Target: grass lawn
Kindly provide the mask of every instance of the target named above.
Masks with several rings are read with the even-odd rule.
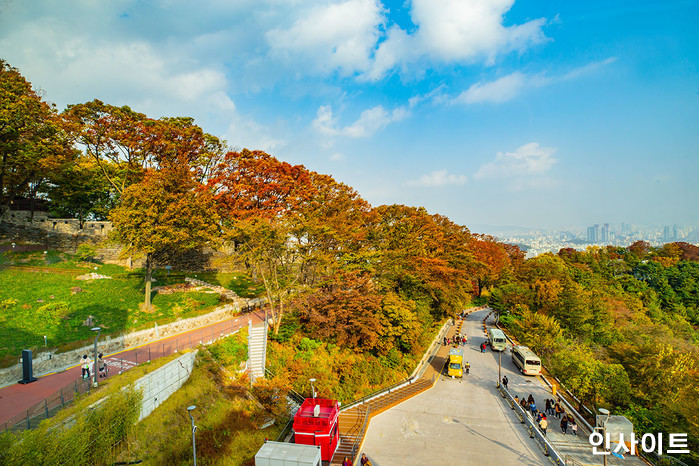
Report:
[[[156,322],[160,324],[205,313],[219,304],[219,294],[196,292],[165,294],[154,293],[152,299],[154,310],[147,312],[140,309],[145,290],[143,272],[109,264],[90,264],[77,261],[69,254],[50,251],[45,254],[33,252],[25,253],[4,253],[0,257],[0,290],[0,366],[11,364],[20,356],[22,349],[41,349],[46,335],[49,347],[66,350],[94,337],[91,326],[102,326],[103,334],[116,333],[149,326]],[[154,286],[183,283],[185,276],[194,276],[210,283],[232,289],[243,297],[256,296],[260,290],[243,274],[225,273],[187,274],[157,270]],[[91,272],[113,277],[109,279],[82,281],[75,277]],[[84,325],[91,315],[93,325]]]

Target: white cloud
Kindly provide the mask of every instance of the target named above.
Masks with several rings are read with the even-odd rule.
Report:
[[[345,160],[345,156],[343,154],[339,153],[334,153],[330,156],[330,160],[335,161],[341,161]]]
[[[274,28],[265,34],[273,55],[294,61],[299,59],[312,62],[317,71],[329,72],[338,69],[347,74],[360,70],[367,70],[370,65],[370,56],[379,36],[379,28],[384,22],[383,10],[380,2],[376,0],[347,0],[342,2],[314,6],[309,9],[298,9],[294,14],[297,18],[290,28]]]
[[[355,122],[342,128],[338,127],[337,118],[333,114],[331,106],[319,106],[316,117],[312,123],[313,128],[322,134],[330,137],[341,136],[352,138],[366,138],[393,122],[401,121],[409,115],[409,111],[403,107],[398,107],[389,112],[380,105],[374,107],[363,111]]]
[[[510,100],[519,94],[528,81],[527,77],[521,73],[516,72],[493,81],[486,83],[477,83],[473,85],[467,90],[461,93],[454,101],[456,103],[465,103],[469,104],[486,101],[493,102],[502,102]]]
[[[253,150],[262,150],[271,153],[287,145],[287,141],[283,139],[272,137],[271,134],[279,134],[279,129],[268,128],[255,122],[252,118],[246,117],[236,114],[233,118],[225,134],[225,139],[233,146],[239,149],[246,148]]]
[[[507,179],[514,180],[512,186],[516,188],[528,185],[536,186],[550,185],[551,181],[543,177],[557,161],[553,156],[557,149],[548,147],[541,147],[536,141],[524,145],[512,152],[498,152],[494,161],[483,164],[474,175],[474,179]]]
[[[521,25],[505,26],[503,22],[505,13],[510,10],[514,0],[413,0],[411,4],[411,20],[417,27],[415,32],[409,33],[395,26],[389,29],[385,40],[377,48],[373,66],[367,77],[375,79],[379,79],[396,66],[405,67],[420,60],[439,63],[468,63],[483,59],[488,63],[493,63],[498,55],[515,50],[523,50],[546,39],[541,28],[547,23],[543,18],[532,20]]]
[[[480,82],[473,85],[453,99],[452,103],[470,104],[484,102],[500,103],[511,100],[519,95],[526,89],[538,88],[573,79],[593,72],[616,61],[616,57],[611,57],[604,60],[587,64],[569,71],[563,74],[551,76],[544,74],[527,75],[520,72],[515,72],[490,82]]]
[[[464,175],[459,175],[449,174],[447,170],[438,170],[422,176],[417,180],[412,180],[408,182],[408,185],[418,187],[440,187],[450,185],[464,185],[467,181],[467,177]]]

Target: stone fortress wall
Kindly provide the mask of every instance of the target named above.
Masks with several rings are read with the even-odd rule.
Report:
[[[78,219],[66,218],[50,218],[46,212],[38,211],[33,212],[16,210],[6,212],[0,219],[0,243],[17,242],[16,251],[51,249],[74,253],[80,245],[87,244],[96,247],[95,259],[100,262],[138,268],[144,266],[141,259],[122,256],[123,246],[110,240],[109,233],[113,231],[113,224],[108,221],[85,221],[82,230]],[[190,251],[184,254],[174,264],[156,264],[156,267],[170,265],[175,269],[190,271],[198,271],[215,269],[224,272],[235,271],[234,267],[225,260],[230,251],[205,248],[200,251]],[[13,248],[11,244],[0,244],[0,253]]]

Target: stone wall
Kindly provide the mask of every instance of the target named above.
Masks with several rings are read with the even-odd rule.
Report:
[[[48,233],[61,233],[71,235],[81,235],[106,237],[113,228],[111,222],[107,221],[85,221],[81,230],[79,220],[71,218],[50,218],[46,212],[36,212],[32,213],[28,211],[7,211],[2,218],[2,223],[9,223],[18,226],[22,226],[40,229]]]
[[[152,328],[113,337],[109,336],[101,337],[98,343],[100,352],[106,355],[141,345],[164,337],[169,336],[234,317],[238,314],[246,301],[241,299],[240,302],[225,305],[208,314],[180,320],[161,326],[156,325]],[[89,354],[92,359],[93,345],[91,344],[84,347],[63,353],[41,352],[32,355],[34,376],[40,376],[52,372],[61,371],[78,364],[83,354]],[[0,387],[15,383],[22,378],[21,357],[18,364],[7,368],[0,369]]]
[[[0,220],[0,239],[24,244],[39,245],[44,249],[57,250],[74,254],[82,243],[96,247],[96,259],[101,262],[128,267],[142,268],[144,264],[143,258],[122,257],[123,246],[109,240],[109,234],[113,229],[111,222],[88,221],[84,223],[84,229],[80,229],[78,219],[67,219],[49,218],[45,212],[34,212],[33,218],[29,211],[8,211]],[[155,267],[171,266],[174,270],[195,271],[217,270],[223,272],[234,272],[239,268],[228,260],[234,248],[225,246],[219,250],[210,248],[185,252],[176,257],[171,257],[166,261],[155,262]]]

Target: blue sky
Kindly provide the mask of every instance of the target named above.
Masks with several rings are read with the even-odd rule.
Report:
[[[568,2],[492,0],[413,0],[402,2],[371,0],[240,0],[164,1],[12,0],[0,2],[0,56],[16,67],[58,107],[98,98],[114,105],[127,105],[152,117],[190,115],[208,132],[226,139],[233,148],[262,149],[277,157],[328,174],[358,190],[373,205],[389,203],[420,205],[465,225],[517,225],[529,227],[562,228],[598,223],[675,224],[699,223],[699,65],[699,4],[695,1],[602,1]]]

